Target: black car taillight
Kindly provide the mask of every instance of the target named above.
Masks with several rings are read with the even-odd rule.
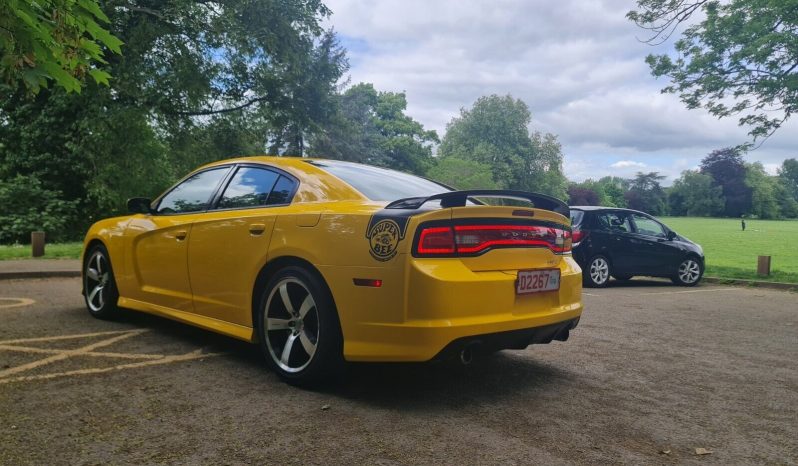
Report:
[[[468,256],[477,255],[494,248],[519,247],[545,247],[556,253],[561,254],[571,251],[571,231],[549,226],[503,224],[478,224],[471,225],[437,226],[422,227],[418,237],[417,245],[414,252],[416,256]]]
[[[589,233],[588,231],[578,230],[573,230],[572,235],[572,241],[573,245],[578,245],[582,241],[588,237]]]

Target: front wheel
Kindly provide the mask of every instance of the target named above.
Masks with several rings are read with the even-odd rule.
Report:
[[[697,258],[693,257],[688,257],[681,262],[676,273],[672,278],[673,284],[684,286],[694,286],[698,284],[703,274],[703,267]]]
[[[281,270],[270,279],[262,294],[258,316],[258,331],[261,347],[268,364],[287,382],[299,385],[310,385],[331,376],[340,369],[343,363],[343,341],[336,309],[330,293],[320,277],[300,267],[290,266]]]
[[[118,313],[117,301],[119,296],[115,281],[108,251],[103,245],[96,245],[89,250],[85,257],[83,272],[83,290],[85,302],[89,313],[96,318],[105,319],[114,318]]]
[[[584,285],[588,287],[598,288],[607,286],[611,272],[610,264],[607,258],[601,255],[597,255],[592,258],[588,264],[587,270],[583,272]]]

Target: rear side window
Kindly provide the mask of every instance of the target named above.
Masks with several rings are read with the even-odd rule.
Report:
[[[267,205],[269,197],[280,175],[272,171],[264,169],[248,167],[240,167],[227,187],[217,207],[221,209],[254,207]]]
[[[579,210],[571,210],[570,213],[571,225],[574,227],[581,226],[584,215],[584,212]]]
[[[311,161],[310,163],[327,171],[331,174],[347,183],[368,198],[375,201],[394,201],[400,199],[414,197],[426,197],[451,190],[442,185],[432,181],[412,175],[392,170],[348,162],[324,160],[326,161]]]
[[[158,205],[157,214],[174,214],[194,212],[206,210],[211,197],[216,190],[219,184],[229,171],[230,167],[225,167],[214,169],[206,170],[191,176],[178,185],[162,198]]]
[[[597,227],[602,230],[617,232],[631,232],[632,230],[631,223],[628,216],[622,212],[601,212],[596,216],[597,222]]]
[[[264,168],[250,167],[240,167],[226,188],[218,204],[218,209],[244,208],[286,204],[290,202],[296,187],[296,182],[288,177]]]
[[[295,181],[285,176],[281,175],[276,183],[268,200],[268,205],[288,204],[291,200],[291,198],[297,186]]]

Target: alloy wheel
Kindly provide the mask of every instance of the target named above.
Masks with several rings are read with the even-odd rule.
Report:
[[[295,278],[290,277],[282,280],[273,287],[266,302],[264,325],[265,343],[274,362],[283,370],[290,373],[300,372],[308,366],[316,353],[319,339],[319,315],[315,300],[308,288],[303,282]]]
[[[105,307],[106,299],[106,291],[110,277],[110,269],[107,258],[100,250],[96,250],[92,255],[87,263],[85,272],[86,282],[85,290],[87,290],[86,300],[87,304],[91,311],[95,312],[99,312]]]
[[[686,284],[691,284],[696,282],[699,278],[701,273],[700,266],[696,260],[692,259],[687,259],[680,264],[678,272],[679,279]]]
[[[609,265],[607,261],[602,257],[597,257],[591,262],[589,271],[591,279],[596,285],[602,285],[608,280],[609,276]]]

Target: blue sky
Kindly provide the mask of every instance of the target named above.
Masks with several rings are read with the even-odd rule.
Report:
[[[631,0],[557,0],[501,0],[487,1],[451,0],[326,0],[333,13],[327,25],[334,27],[347,50],[351,66],[348,76],[352,83],[372,82],[378,90],[407,92],[409,114],[442,137],[447,122],[482,95],[508,93],[527,102],[533,114],[532,129],[557,134],[563,146],[565,176],[578,180],[612,175],[628,177],[639,171],[658,171],[668,176],[667,185],[685,169],[695,168],[703,157],[713,149],[747,142],[747,129],[738,127],[735,118],[719,120],[700,110],[686,110],[677,97],[658,92],[667,82],[654,79],[643,59],[649,53],[672,53],[672,42],[655,48],[638,41],[645,33],[625,18],[625,13],[635,5]],[[772,174],[785,158],[798,157],[798,124],[793,120],[746,158],[750,161],[761,161]]]

